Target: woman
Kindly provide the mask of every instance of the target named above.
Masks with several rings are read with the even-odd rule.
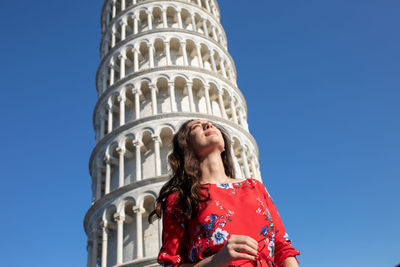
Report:
[[[162,188],[156,203],[156,208],[149,216],[149,221],[155,214],[158,218],[163,217],[162,245],[157,261],[164,266],[274,266],[295,267],[299,265],[295,256],[301,253],[292,247],[273,202],[262,183],[254,179],[238,180],[233,178],[234,174],[229,139],[223,128],[205,120],[187,120],[173,137],[173,151],[168,157],[172,170],[172,177]]]

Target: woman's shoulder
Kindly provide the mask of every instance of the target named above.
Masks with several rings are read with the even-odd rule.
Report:
[[[251,183],[251,184],[259,186],[259,185],[263,185],[264,184],[260,181],[254,178],[248,178],[243,181],[244,182]]]
[[[257,179],[253,178],[249,178],[245,180],[257,187],[264,193],[269,197],[270,197],[270,195],[266,187],[263,182]]]

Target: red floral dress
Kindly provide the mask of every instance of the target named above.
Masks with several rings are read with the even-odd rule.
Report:
[[[255,261],[240,259],[231,262],[229,266],[283,266],[283,262],[288,257],[293,257],[301,253],[294,249],[283,225],[277,210],[268,192],[262,183],[254,179],[247,179],[240,182],[221,184],[204,184],[204,190],[208,188],[210,197],[208,201],[201,204],[198,215],[186,223],[182,216],[178,216],[176,210],[178,206],[177,199],[177,193],[168,196],[166,207],[163,211],[162,245],[158,257],[159,264],[166,266],[178,266],[184,263],[194,263],[202,260],[216,253],[224,246],[230,235],[247,235],[258,241],[259,260]]]

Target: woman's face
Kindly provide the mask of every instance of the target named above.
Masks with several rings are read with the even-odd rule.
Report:
[[[206,156],[208,153],[212,152],[217,149],[221,154],[224,150],[224,140],[222,134],[219,129],[218,129],[210,122],[206,120],[193,120],[188,123],[187,126],[189,130],[189,144],[192,148],[197,156],[202,157]]]

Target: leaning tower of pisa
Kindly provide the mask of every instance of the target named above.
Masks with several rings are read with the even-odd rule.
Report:
[[[88,239],[88,266],[158,266],[156,259],[161,243],[161,223],[159,219],[152,224],[147,223],[147,216],[152,209],[159,190],[168,178],[167,156],[171,148],[172,136],[182,122],[190,118],[208,119],[218,123],[227,129],[232,139],[236,178],[242,179],[250,177],[261,180],[258,159],[258,150],[255,140],[248,132],[246,102],[237,86],[235,65],[227,49],[226,35],[220,23],[220,14],[217,0],[105,0],[101,14],[101,33],[100,52],[101,58],[96,77],[98,98],[93,117],[96,145],[90,157],[89,166],[92,183],[92,202],[84,220],[84,226]]]

